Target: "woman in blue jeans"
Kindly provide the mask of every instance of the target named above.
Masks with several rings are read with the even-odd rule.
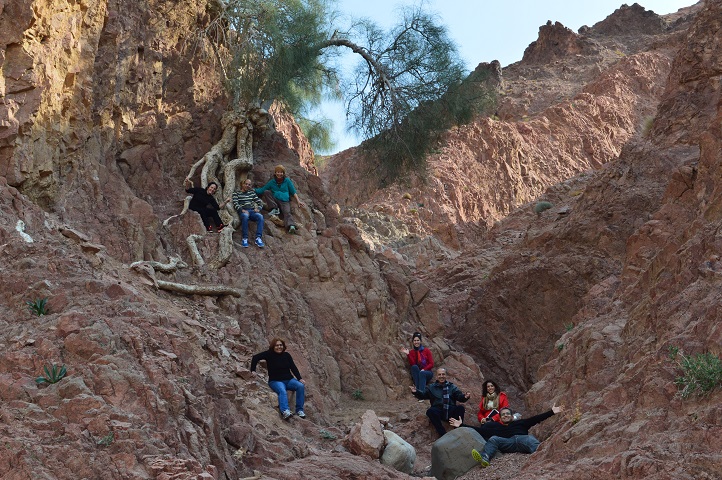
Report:
[[[414,332],[411,340],[413,349],[402,348],[401,352],[406,355],[409,363],[412,378],[417,391],[424,392],[427,384],[433,378],[433,370],[434,366],[433,357],[430,350],[422,345],[422,340],[420,332]]]
[[[304,412],[305,392],[305,382],[301,377],[300,373],[291,356],[286,350],[285,341],[279,338],[275,338],[270,342],[268,350],[258,353],[252,357],[250,370],[255,377],[257,362],[266,360],[269,378],[268,385],[278,396],[280,413],[284,419],[289,419],[293,414],[289,408],[287,390],[296,391],[295,402],[295,413],[301,418],[307,418]]]

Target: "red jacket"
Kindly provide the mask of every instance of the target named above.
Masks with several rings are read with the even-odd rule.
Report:
[[[491,411],[484,408],[484,400],[483,397],[479,405],[479,411],[477,416],[480,423],[484,417],[485,419]],[[502,392],[499,395],[499,405],[497,411],[501,410],[502,408],[509,407],[509,405],[506,393]],[[500,421],[500,414],[496,414],[490,418],[495,421]]]
[[[420,370],[425,370],[432,371],[434,364],[433,357],[429,348],[425,347],[421,351],[414,349],[410,349],[408,356],[409,366],[418,365]]]

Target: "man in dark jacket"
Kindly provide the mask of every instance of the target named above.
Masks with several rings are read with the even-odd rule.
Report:
[[[504,453],[534,453],[541,442],[528,432],[530,428],[552,416],[563,411],[562,407],[554,405],[550,411],[525,419],[515,420],[510,408],[502,408],[500,412],[500,422],[488,421],[479,427],[463,424],[463,418],[453,418],[448,421],[454,427],[467,427],[472,428],[479,432],[486,441],[483,452],[479,453],[476,449],[472,449],[472,457],[484,467],[489,466],[491,460],[499,450]]]
[[[465,410],[462,405],[456,405],[456,402],[465,402],[471,397],[469,393],[463,393],[457,386],[452,383],[447,381],[447,373],[445,368],[438,368],[436,371],[437,381],[426,386],[425,392],[418,391],[414,385],[410,387],[413,394],[420,399],[430,399],[431,407],[427,410],[426,414],[439,436],[440,437],[444,435],[446,431],[441,422],[458,417],[463,421]]]

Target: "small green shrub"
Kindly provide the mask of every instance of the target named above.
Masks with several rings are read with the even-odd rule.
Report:
[[[574,323],[567,323],[569,324],[565,324],[565,329],[567,332],[571,331],[574,327],[575,326]]]
[[[358,400],[364,400],[364,398],[363,393],[361,389],[355,389],[352,393],[351,395],[353,399]]]
[[[337,436],[327,430],[323,429],[321,429],[319,433],[320,433],[321,438],[328,440],[336,440]]]
[[[537,203],[536,203],[534,207],[533,208],[534,213],[539,214],[553,207],[553,204],[547,201],[541,201]]]
[[[679,353],[679,347],[678,347],[671,345],[669,347],[669,356],[670,360],[675,361]]]
[[[684,355],[680,350],[678,354],[679,359],[678,363],[684,373],[674,381],[679,389],[679,393],[682,398],[687,398],[693,395],[702,396],[708,394],[718,387],[722,386],[722,360],[716,355],[709,353],[703,353],[691,356]]]
[[[96,444],[99,446],[105,446],[105,447],[109,446],[113,443],[114,439],[114,432],[111,431],[111,432],[106,435],[97,441]]]
[[[46,298],[41,299],[35,299],[34,301],[28,300],[26,303],[31,313],[37,316],[49,315],[49,309],[47,305],[48,299]]]
[[[43,368],[44,372],[43,376],[36,378],[36,383],[39,385],[45,383],[53,384],[57,383],[61,380],[66,376],[67,370],[65,366],[60,366],[54,364],[50,366],[46,364]]]
[[[650,138],[654,124],[654,116],[648,116],[643,119],[641,127],[641,134],[643,138]]]
[[[564,343],[559,343],[561,344],[558,344],[556,348],[560,353],[564,348]]]

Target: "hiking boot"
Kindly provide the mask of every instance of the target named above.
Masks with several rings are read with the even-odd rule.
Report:
[[[249,247],[249,243],[247,238],[243,238],[241,244],[241,246],[245,248]]]
[[[296,413],[296,415],[300,418],[306,418],[306,415],[304,411],[302,410],[298,410]]]
[[[290,234],[295,234],[296,232],[296,226],[292,225],[291,225],[288,230]]]
[[[486,458],[475,449],[472,449],[472,456],[475,461],[481,464],[481,467],[484,468],[488,467],[490,464],[488,459]]]
[[[283,419],[286,420],[290,418],[293,415],[291,411],[287,409],[281,413]]]
[[[255,242],[256,246],[260,248],[266,247],[265,246],[264,242],[263,242],[261,237],[256,237]]]
[[[274,215],[276,216],[280,214],[280,210],[277,208],[273,208],[269,213],[269,215]]]

